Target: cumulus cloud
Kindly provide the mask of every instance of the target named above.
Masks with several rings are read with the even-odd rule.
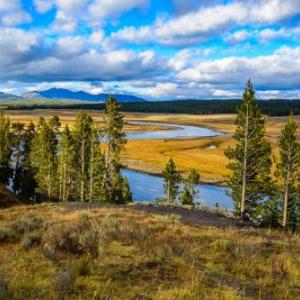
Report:
[[[72,32],[76,30],[79,22],[84,22],[89,26],[94,27],[105,24],[108,19],[116,19],[122,14],[135,8],[142,8],[147,6],[149,0],[124,0],[120,1],[106,0],[34,0],[35,10],[40,13],[45,13],[54,7],[56,10],[56,14],[54,22],[51,29],[56,32]]]
[[[279,39],[295,39],[299,38],[300,34],[300,27],[297,27],[293,28],[281,28],[277,30],[267,28],[259,32],[257,36],[258,36],[258,38],[262,43],[266,43],[272,40]]]
[[[0,28],[0,66],[3,67],[8,66],[12,66],[19,63],[23,63],[29,60],[31,60],[36,53],[36,51],[39,46],[40,38],[39,34],[32,32],[27,32],[21,29],[11,28]]]
[[[24,10],[21,4],[20,0],[0,0],[0,25],[9,26],[11,26],[23,23],[27,23],[31,22],[31,17],[29,13]]]
[[[284,20],[292,16],[299,14],[300,10],[300,2],[297,0],[288,0],[284,1],[276,0],[265,0],[253,1],[247,0],[245,1],[236,1],[225,4],[221,4],[210,7],[201,7],[197,12],[190,12],[182,16],[165,20],[158,17],[154,24],[137,28],[130,26],[122,29],[116,32],[112,33],[111,38],[112,42],[126,42],[139,44],[156,42],[165,45],[179,46],[196,44],[201,42],[206,41],[215,36],[221,35],[238,25],[249,25],[247,24],[261,25],[270,24]]]
[[[28,31],[16,28],[0,28],[0,68],[6,71],[0,73],[0,77],[4,80],[45,81],[55,81],[60,80],[65,81],[80,80],[86,81],[109,80],[121,80],[143,78],[164,74],[168,68],[165,60],[153,51],[137,51],[122,49],[106,49],[99,44],[103,37],[101,31],[93,32],[89,35],[84,36],[80,35],[76,36],[72,35],[51,39],[45,39],[43,32],[39,31]]]
[[[246,40],[250,37],[251,37],[251,33],[249,31],[245,30],[239,30],[232,33],[226,34],[224,40],[229,43],[232,44],[240,43]]]
[[[260,87],[266,87],[270,89],[274,87],[278,89],[295,88],[299,87],[300,77],[299,69],[300,67],[300,47],[295,48],[283,47],[275,51],[272,55],[252,57],[229,57],[207,61],[201,61],[193,67],[187,68],[178,72],[177,74],[177,78],[183,80],[205,83],[222,84],[230,84],[238,87],[250,77],[254,79],[257,86]]]

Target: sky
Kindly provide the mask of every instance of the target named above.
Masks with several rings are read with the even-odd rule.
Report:
[[[127,0],[0,0],[0,91],[19,95],[34,90],[43,90],[53,87],[87,91],[91,93],[127,93],[141,96],[150,100],[240,98],[247,80],[251,78],[260,99],[281,98],[300,98],[300,0]]]

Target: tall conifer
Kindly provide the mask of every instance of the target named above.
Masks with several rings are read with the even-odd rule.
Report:
[[[164,180],[164,190],[166,194],[168,204],[173,204],[177,197],[179,189],[179,185],[181,180],[181,177],[179,173],[176,168],[176,166],[173,160],[174,159],[169,159],[169,160],[166,165],[165,169],[162,174],[163,174]]]
[[[282,201],[283,214],[282,217],[282,226],[285,228],[291,227],[293,230],[297,227],[298,215],[300,207],[299,198],[299,180],[300,158],[300,146],[297,140],[297,125],[293,116],[291,114],[285,126],[282,130],[280,139],[278,144],[279,146],[279,155],[277,165],[276,174],[279,191]]]
[[[128,201],[131,199],[122,199],[125,194],[121,193],[124,186],[124,183],[126,186],[126,179],[125,182],[120,172],[121,167],[120,154],[123,147],[126,142],[126,136],[123,130],[124,122],[123,118],[125,117],[119,112],[121,107],[117,102],[115,98],[109,97],[105,107],[104,115],[104,119],[105,151],[105,172],[103,180],[103,186],[105,197],[108,202],[114,202],[123,203]]]
[[[59,143],[58,147],[59,151],[58,158],[58,165],[59,187],[59,200],[65,202],[70,200],[74,194],[76,175],[75,163],[76,159],[75,154],[75,144],[72,136],[68,126],[66,125],[62,133],[61,134]]]
[[[232,171],[232,175],[229,177],[227,182],[229,186],[231,196],[235,203],[236,212],[242,219],[247,218],[252,219],[256,218],[258,206],[262,199],[266,200],[269,194],[271,187],[271,182],[270,171],[272,163],[270,158],[271,154],[271,149],[270,144],[264,139],[265,131],[265,121],[256,103],[255,94],[252,84],[249,79],[243,97],[243,102],[237,113],[237,117],[235,123],[237,127],[234,136],[237,145],[233,148],[231,147],[224,152],[230,160],[228,167]]]
[[[7,185],[9,182],[9,180],[12,175],[12,171],[10,163],[11,163],[12,149],[12,135],[10,129],[10,120],[4,116],[4,113],[2,109],[0,112],[0,183]]]
[[[36,171],[35,176],[37,183],[37,192],[41,194],[42,196],[46,196],[49,200],[57,198],[57,176],[56,178],[57,170],[57,146],[58,142],[57,131],[58,130],[56,125],[53,125],[52,119],[47,123],[44,118],[40,118],[38,125],[37,133],[32,141],[31,154],[30,156],[32,164]]]
[[[88,200],[89,182],[89,169],[91,149],[91,141],[93,122],[92,118],[85,112],[81,111],[77,116],[75,124],[73,133],[75,144],[75,150],[78,163],[77,164],[78,173],[79,181],[77,187],[77,194],[81,202]]]

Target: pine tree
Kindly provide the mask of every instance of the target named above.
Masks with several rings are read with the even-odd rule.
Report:
[[[14,123],[12,124],[13,146],[13,159],[14,165],[13,169],[12,188],[15,194],[19,194],[20,193],[21,185],[21,181],[23,177],[23,140],[24,128],[24,124],[17,122],[19,123]]]
[[[283,211],[282,226],[285,228],[291,227],[294,231],[297,225],[297,217],[299,209],[299,192],[298,188],[299,182],[300,155],[300,146],[297,140],[297,125],[293,116],[291,114],[286,125],[282,130],[280,139],[278,144],[279,146],[279,154],[276,172],[279,192],[281,196]]]
[[[93,128],[91,138],[91,148],[89,168],[89,202],[100,202],[104,200],[104,195],[102,186],[105,168],[104,156],[101,151],[100,138],[100,132],[97,128]]]
[[[36,132],[35,131],[35,125],[31,122],[25,129],[23,136],[23,175],[20,181],[20,195],[21,195],[25,198],[29,198],[33,196],[35,191],[37,187],[37,184],[35,178],[35,171],[32,165],[32,164],[30,156],[32,144],[33,139],[34,140]]]
[[[58,147],[59,151],[58,160],[58,165],[59,187],[59,200],[63,202],[69,201],[72,197],[74,193],[76,173],[75,166],[76,166],[75,161],[76,157],[75,156],[75,144],[72,136],[68,126],[66,125],[62,133],[61,134],[59,143]]]
[[[77,194],[79,197],[81,202],[87,201],[89,192],[89,168],[91,149],[91,141],[93,122],[92,118],[85,112],[81,111],[77,116],[75,124],[73,133],[75,144],[75,151],[78,158],[78,163],[77,165],[79,181],[77,185]]]
[[[237,126],[234,137],[237,143],[235,148],[230,148],[225,151],[226,156],[231,160],[227,167],[232,170],[232,175],[228,179],[227,183],[231,191],[231,196],[235,202],[236,213],[243,219],[247,218],[252,219],[256,219],[258,212],[258,206],[262,200],[268,198],[269,194],[272,189],[271,174],[271,169],[272,163],[270,158],[271,154],[271,149],[270,145],[264,138],[265,133],[264,120],[256,103],[255,94],[252,84],[249,79],[243,97],[243,102],[237,113],[237,117],[235,123]]]
[[[121,151],[123,147],[126,142],[126,137],[124,131],[123,133],[124,119],[123,121],[124,116],[120,112],[121,107],[113,97],[109,97],[105,107],[104,114],[104,132],[106,148],[105,151],[105,172],[103,180],[103,188],[105,195],[106,201],[111,202],[124,203],[130,199],[122,199],[123,195],[122,191],[124,183],[124,179],[120,172],[121,167],[120,156]]]
[[[162,174],[163,174],[164,179],[165,183],[164,186],[164,190],[166,194],[168,204],[171,204],[175,201],[178,194],[180,181],[181,181],[181,177],[179,173],[176,169],[176,166],[173,160],[174,159],[169,159],[168,163],[166,165],[165,169]]]
[[[12,171],[10,163],[11,163],[12,149],[12,135],[10,129],[10,122],[9,118],[4,117],[4,113],[1,109],[0,116],[0,183],[5,185],[9,185],[9,180],[12,175]]]
[[[47,124],[44,118],[40,118],[38,125],[37,133],[32,141],[32,145],[30,157],[31,158],[32,166],[36,169],[35,179],[37,183],[37,192],[50,200],[57,198],[57,179],[56,175],[57,169],[57,147],[58,141],[56,132],[58,127],[52,125],[51,118]]]
[[[180,199],[182,204],[185,205],[193,205],[194,203],[194,197],[196,193],[195,188],[195,186],[198,182],[199,184],[200,176],[197,170],[196,169],[192,169],[186,181],[182,192],[181,191]]]

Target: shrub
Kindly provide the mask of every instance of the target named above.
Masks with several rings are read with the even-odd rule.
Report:
[[[59,297],[60,298],[64,298],[64,294],[65,295],[70,291],[72,286],[76,279],[76,276],[70,272],[66,271],[62,271],[64,272],[60,272],[55,279],[54,283],[54,287]]]
[[[6,280],[0,279],[0,299],[6,300],[5,299],[9,300],[7,299],[9,299],[9,289],[8,282]]]
[[[5,242],[15,237],[15,231],[11,228],[3,226],[4,227],[0,227],[0,242]]]
[[[37,246],[40,245],[41,241],[41,234],[39,232],[35,232],[33,233],[28,233],[24,235],[22,241],[21,240],[21,245],[24,250],[28,250],[29,248],[33,246]]]
[[[44,220],[40,217],[33,216],[31,217],[21,218],[21,219],[17,221],[13,224],[13,228],[19,233],[23,233],[30,232],[37,229],[41,228],[43,226]]]
[[[234,243],[230,240],[222,239],[217,239],[212,243],[212,247],[215,252],[219,252],[223,253],[225,252],[234,253],[235,247]]]
[[[53,259],[57,259],[60,255],[65,254],[80,255],[90,254],[94,256],[98,255],[99,248],[100,234],[98,226],[93,218],[80,217],[78,221],[71,224],[56,224],[47,230],[42,240],[43,250],[44,254],[48,257]]]
[[[86,276],[90,274],[91,272],[91,264],[90,260],[86,259],[83,259],[78,262],[76,266],[76,272],[78,276]]]

